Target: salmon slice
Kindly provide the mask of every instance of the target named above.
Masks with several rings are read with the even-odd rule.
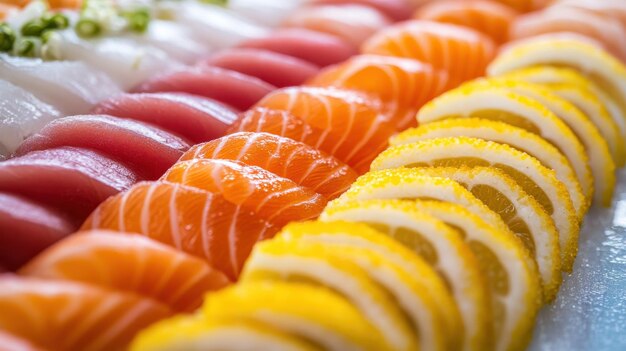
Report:
[[[341,62],[358,53],[355,47],[336,36],[316,31],[298,28],[277,29],[271,36],[249,40],[241,44],[240,47],[267,50],[298,58],[314,64],[319,67],[324,67],[333,64]]]
[[[105,115],[81,115],[61,118],[48,123],[42,130],[25,140],[16,151],[16,155],[21,156],[30,152],[68,146],[90,149],[98,151],[123,163],[145,179],[157,179],[191,146],[188,142],[173,134],[151,125],[142,122]]]
[[[421,20],[432,21],[457,25],[470,28],[482,33],[489,37],[497,44],[504,44],[508,39],[509,27],[519,13],[512,8],[500,3],[489,0],[471,0],[467,1],[445,0],[431,2],[423,6],[415,13],[414,18]]]
[[[390,118],[397,130],[401,130],[418,125],[415,116],[421,106],[444,91],[449,82],[447,73],[435,69],[430,65],[416,60],[389,56],[369,55],[358,55],[341,64],[328,67],[309,82],[310,85],[319,86],[330,86],[361,91],[379,97],[385,104],[385,112]]]
[[[370,54],[395,56],[416,59],[430,64],[435,68],[448,72],[449,78],[448,88],[453,88],[466,81],[485,75],[486,67],[495,56],[496,52],[496,45],[490,38],[481,33],[469,28],[451,24],[417,20],[411,20],[387,28],[378,32],[362,45],[362,52]]]
[[[248,165],[258,166],[281,177],[289,179],[302,186],[310,188],[316,192],[325,196],[330,200],[337,197],[347,190],[356,179],[357,175],[351,168],[334,158],[306,144],[287,138],[266,133],[239,132],[207,143],[196,145],[181,157],[180,161],[202,158],[207,159],[226,159],[240,161]]]
[[[206,292],[219,289],[231,283],[225,275],[200,259],[140,235],[123,235],[117,232],[97,230],[74,234],[49,248],[36,257],[18,272],[22,275],[48,279],[73,281],[101,287],[117,291],[133,293],[154,299],[168,306],[178,312],[192,312],[200,306]]]
[[[377,31],[392,23],[387,17],[377,10],[371,7],[361,5],[350,4],[346,5],[321,5],[313,7],[303,7],[291,15],[282,25],[289,27],[303,28],[330,34],[340,38],[357,48],[369,37]]]
[[[284,110],[275,110],[262,107],[256,107],[243,113],[228,131],[229,134],[240,132],[264,132],[289,138],[313,146],[317,145],[317,141],[322,133],[322,131],[306,123],[301,119]]]
[[[236,279],[254,244],[259,240],[271,238],[279,229],[252,212],[232,203],[219,194],[175,183],[160,181],[158,182],[140,182],[127,191],[112,197],[101,204],[91,215],[82,226],[82,230],[97,229],[107,229],[124,232],[138,233],[193,255],[204,259],[212,266],[224,273],[230,279]]]
[[[299,185],[289,179],[278,176],[258,166],[253,166],[237,161],[218,159],[193,159],[175,164],[161,179],[167,181],[191,186],[222,195],[227,200],[234,204],[252,212],[279,227],[283,226],[292,221],[302,221],[317,218],[326,206],[326,198],[310,189]]]
[[[135,88],[134,92],[179,92],[197,95],[210,98],[216,100],[241,111],[247,110],[268,93],[276,89],[276,87],[260,79],[230,70],[217,67],[193,67],[189,66],[172,72],[156,75]]]
[[[44,349],[37,346],[28,341],[9,333],[5,331],[0,330],[0,345],[2,350],[7,351],[45,351]]]
[[[82,222],[92,210],[108,197],[131,187],[139,178],[132,170],[118,162],[95,151],[72,147],[62,147],[40,151],[36,151],[0,163],[0,191],[12,193],[49,206],[70,215],[73,220]]]
[[[320,131],[317,142],[313,146],[334,156],[349,165],[359,173],[363,173],[367,171],[372,160],[388,146],[388,139],[395,133],[395,129],[380,112],[382,104],[374,102],[367,97],[348,90],[333,88],[303,87],[295,87],[278,90],[268,95],[259,102],[257,106],[271,109],[287,111]]]
[[[167,307],[153,300],[131,294],[116,292],[89,285],[72,282],[43,280],[39,279],[4,275],[0,279],[0,329],[42,348],[60,351],[99,351],[124,350],[137,332],[155,322],[169,316],[171,312]]]
[[[197,64],[202,67],[207,66],[214,66],[232,70],[254,77],[258,78],[277,87],[283,87],[300,85],[313,76],[318,72],[319,68],[311,63],[294,57],[262,49],[240,48],[234,48],[218,52],[205,60],[202,60]]]
[[[409,19],[411,12],[411,8],[406,0],[314,0],[313,3],[318,4],[358,4],[368,6],[376,9],[394,21],[399,21]]]
[[[606,16],[583,8],[563,6],[558,6],[554,8],[549,8],[543,11],[531,13],[518,17],[511,27],[510,32],[510,37],[515,40],[532,37],[543,34],[552,33],[575,33],[589,37],[598,41],[611,53],[623,61],[626,61],[626,29],[618,19]]]
[[[568,1],[562,1],[552,5],[555,9],[561,6],[568,6],[580,8],[595,12],[605,16],[614,18],[620,21],[626,27],[626,3],[621,1],[609,0],[570,0]]]
[[[225,135],[227,130],[238,117],[235,111],[227,106],[212,99],[181,93],[146,93],[142,94],[124,94],[116,96],[101,103],[94,108],[93,113],[110,115],[118,117],[136,120],[152,124],[179,135],[193,143],[206,142]]]
[[[525,12],[534,11],[545,7],[556,1],[552,0],[495,0],[495,1],[503,4],[509,6],[518,11]]]
[[[23,197],[5,193],[0,193],[0,265],[12,270],[17,269],[47,247],[74,231],[77,226],[63,214],[47,206],[42,205]]]

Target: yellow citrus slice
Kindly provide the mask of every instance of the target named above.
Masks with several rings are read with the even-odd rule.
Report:
[[[541,303],[541,292],[535,262],[517,238],[497,230],[461,206],[441,202],[412,200],[391,200],[355,200],[342,203],[336,203],[325,211],[322,216],[323,220],[339,219],[370,223],[377,227],[384,226],[386,230],[403,226],[402,216],[397,216],[397,212],[414,213],[425,213],[434,217],[455,228],[477,259],[479,266],[489,288],[492,304],[492,312],[491,325],[496,349],[508,349],[514,345],[526,344],[529,333],[532,329],[534,318]],[[445,256],[438,255],[439,260],[448,260]]]
[[[503,76],[508,78],[546,85],[550,86],[562,84],[572,85],[583,91],[583,94],[590,98],[598,101],[605,107],[614,123],[618,125],[620,131],[620,135],[626,136],[626,120],[622,116],[622,111],[616,102],[610,96],[594,83],[574,69],[569,68],[541,65],[543,66],[535,66],[513,71]],[[567,96],[562,96],[580,109],[583,107],[578,100],[569,100]],[[589,117],[593,119],[594,115]]]
[[[462,332],[460,316],[456,305],[444,282],[429,264],[410,250],[396,241],[365,225],[345,222],[303,222],[289,224],[281,232],[279,238],[286,240],[297,240],[306,242],[331,245],[349,251],[349,257],[363,268],[373,273],[373,277],[394,294],[405,312],[411,317],[420,339],[420,350],[459,349],[455,343]],[[390,276],[402,276],[403,283],[386,282],[390,278],[381,274],[385,273],[379,269],[392,264],[394,272],[399,270],[403,273],[394,273]],[[408,283],[413,291],[414,296],[406,296],[402,287]],[[388,262],[378,267],[372,267],[373,263],[384,261]],[[369,252],[363,255],[363,250]]]
[[[509,145],[536,158],[546,167],[554,170],[559,180],[564,183],[568,190],[579,219],[583,218],[590,204],[587,198],[583,195],[581,186],[569,162],[560,151],[540,137],[523,129],[501,122],[472,118],[464,119],[448,119],[426,124],[417,128],[409,129],[399,134],[390,140],[391,145],[401,145],[436,138],[462,136],[483,139]]]
[[[267,281],[283,281],[304,282],[324,287],[337,293],[352,303],[377,329],[383,337],[389,348],[396,350],[414,350],[418,344],[417,336],[411,326],[410,321],[395,302],[389,298],[389,292],[371,277],[370,273],[348,258],[342,257],[342,249],[330,246],[316,245],[304,242],[273,239],[256,244],[246,264],[240,281],[244,282]],[[386,261],[378,261],[381,266]]]
[[[463,166],[474,167],[493,167],[502,171],[519,184],[524,191],[536,199],[543,209],[552,219],[557,229],[562,254],[563,266],[566,270],[572,266],[576,255],[577,241],[579,230],[579,222],[566,188],[563,183],[558,180],[554,171],[547,168],[532,156],[506,145],[474,138],[460,137],[452,137],[427,140],[415,143],[393,146],[382,153],[373,161],[371,168],[375,170],[404,167],[459,167]]]
[[[396,206],[379,206],[374,209],[381,211],[374,215],[372,211],[367,211],[367,217],[363,211],[356,211],[346,214],[328,210],[324,217],[325,220],[343,220],[364,223],[394,238],[417,253],[437,270],[448,285],[460,311],[465,333],[464,338],[464,349],[479,350],[484,350],[491,337],[490,322],[491,314],[485,282],[482,278],[476,258],[457,232],[432,216],[417,211],[410,203]]]
[[[585,194],[589,194],[594,184],[585,149],[581,142],[567,125],[553,113],[539,102],[526,96],[507,90],[499,88],[483,87],[463,87],[444,94],[425,105],[418,113],[418,120],[420,124],[424,124],[439,120],[451,118],[479,118],[500,121],[526,130],[540,136],[553,145],[566,156],[576,173]]]
[[[327,350],[381,350],[390,348],[376,328],[347,300],[340,295],[328,289],[308,284],[273,281],[271,282],[252,282],[240,283],[208,295],[200,314],[208,320],[222,320],[249,321],[262,324],[283,332],[305,339]]]
[[[547,65],[574,68],[599,86],[620,108],[623,112],[622,116],[626,115],[626,69],[620,61],[601,49],[591,44],[574,39],[562,38],[548,38],[544,40],[527,43],[521,43],[511,46],[494,60],[487,69],[490,76],[502,75],[520,69],[540,65]]]
[[[174,350],[197,351],[219,351],[223,350],[244,351],[254,350],[301,351],[322,351],[323,349],[295,336],[280,331],[268,326],[250,321],[217,320],[208,320],[200,316],[180,316],[156,324],[141,332],[131,346],[130,351],[161,351]]]

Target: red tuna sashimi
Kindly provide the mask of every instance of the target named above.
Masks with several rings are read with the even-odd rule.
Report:
[[[16,151],[16,155],[23,155],[33,151],[69,146],[93,149],[118,160],[128,166],[145,179],[157,179],[190,147],[189,143],[177,136],[154,126],[142,122],[105,115],[81,115],[61,118],[53,121],[48,124],[39,132],[25,140]]]
[[[242,111],[247,110],[259,100],[268,93],[276,89],[276,87],[260,79],[231,70],[218,67],[202,67],[194,66],[158,75],[136,87],[135,92],[179,92],[192,94],[210,98],[228,105]]]
[[[23,197],[6,193],[0,193],[0,264],[8,269],[14,270],[18,268],[47,247],[75,230],[77,226],[64,215],[46,206],[34,202]]]
[[[145,93],[143,94],[122,94],[100,103],[92,112],[99,114],[104,114],[141,121],[156,125],[164,129],[180,135],[193,143],[206,142],[225,135],[227,130],[237,118],[237,114],[232,109],[221,103],[210,99],[193,95],[177,93]]]
[[[89,285],[72,282],[46,280],[5,275],[0,278],[0,329],[40,347],[57,351],[99,351],[124,350],[137,332],[157,321],[170,316],[171,312],[167,307],[153,300],[132,294],[117,292]]]
[[[118,162],[95,151],[72,147],[63,147],[33,152],[0,163],[0,191],[22,195],[33,200],[67,212],[77,221],[81,221],[97,206],[108,197],[128,188],[139,180],[138,176],[130,169]]]
[[[18,272],[23,275],[48,279],[75,281],[123,292],[129,292],[152,298],[169,306],[175,311],[184,312],[192,312],[200,306],[205,293],[219,289],[231,283],[226,276],[200,259],[140,235],[123,235],[116,231],[96,230],[77,233],[52,246],[36,257]]]
[[[277,87],[283,87],[299,85],[314,76],[319,71],[318,67],[306,61],[290,56],[270,51],[260,49],[240,48],[236,48],[222,51],[198,63],[201,66],[214,66],[232,70],[251,76],[256,77]]]
[[[406,0],[314,0],[314,4],[358,4],[373,7],[391,19],[397,21],[409,19],[413,10]]]
[[[184,185],[163,181],[157,182],[140,182],[127,191],[110,198],[99,206],[83,225],[82,229],[107,229],[141,234],[206,260],[211,266],[220,270],[232,279],[236,279],[252,249],[256,242],[274,236],[279,229],[250,211],[227,200],[220,194]]]
[[[324,67],[333,64],[341,62],[358,53],[355,47],[336,36],[316,31],[297,28],[278,29],[271,36],[249,40],[241,44],[240,47],[261,49],[275,52],[294,57],[310,62],[320,67]]]

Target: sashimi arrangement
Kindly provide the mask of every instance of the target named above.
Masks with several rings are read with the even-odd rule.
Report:
[[[0,350],[524,350],[530,341],[539,309],[556,299],[563,277],[574,269],[581,223],[591,206],[611,206],[618,168],[626,165],[626,67],[614,37],[626,38],[622,6],[610,1],[452,0],[145,1],[88,0],[72,2],[50,0],[0,5],[0,132],[0,219],[0,269],[0,332]]]

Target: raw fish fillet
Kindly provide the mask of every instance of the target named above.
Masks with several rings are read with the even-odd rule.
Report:
[[[377,96],[386,104],[385,112],[398,130],[417,125],[416,114],[423,104],[445,91],[449,83],[449,78],[446,72],[434,69],[431,65],[416,60],[389,56],[369,55],[358,55],[341,64],[328,67],[308,83],[317,86],[331,86],[359,91]]]
[[[415,59],[430,64],[435,68],[447,71],[450,79],[448,87],[453,88],[465,81],[485,75],[486,67],[496,55],[496,45],[490,38],[481,33],[469,28],[451,24],[417,20],[412,20],[392,26],[378,32],[363,44],[362,52],[377,55],[385,55]]]
[[[316,219],[325,207],[327,202],[326,198],[310,189],[299,185],[289,179],[278,176],[260,167],[247,165],[238,161],[219,159],[193,159],[186,161],[182,161],[176,164],[165,173],[161,179],[170,182],[191,186],[212,192],[221,194],[226,200],[249,211],[279,227],[283,226],[292,221],[300,221]]]
[[[306,61],[290,56],[260,49],[235,48],[216,53],[207,59],[199,62],[199,66],[213,66],[225,68],[258,78],[277,87],[283,87],[300,85],[318,73],[318,67]]]
[[[171,313],[167,307],[152,300],[132,294],[116,292],[85,284],[3,275],[0,280],[0,329],[42,348],[58,351],[99,351],[124,350],[138,331],[159,320],[168,317]]]
[[[371,7],[376,9],[387,16],[389,18],[395,21],[399,21],[409,19],[412,11],[411,7],[406,0],[313,0],[313,3],[318,4],[359,4]]]
[[[257,78],[229,70],[217,67],[189,67],[164,74],[159,74],[139,85],[134,91],[139,92],[179,92],[203,96],[213,99],[240,110],[246,110],[268,93],[276,89],[276,87]]]
[[[124,90],[128,90],[152,76],[157,72],[161,72],[175,68],[180,63],[161,50],[147,45],[141,45],[136,41],[126,37],[106,37],[97,39],[85,40],[78,37],[74,31],[69,30],[52,39],[54,42],[48,45],[55,45],[63,60],[70,60],[83,62],[105,73]]]
[[[392,23],[387,17],[375,9],[367,6],[357,5],[323,5],[312,7],[304,7],[300,9],[292,15],[285,21],[284,25],[288,27],[295,27],[313,30],[335,35],[350,43],[357,48],[369,37],[377,31]]]
[[[154,126],[138,121],[103,115],[81,115],[61,118],[50,123],[39,132],[24,141],[15,154],[20,156],[33,151],[69,146],[95,150],[121,162],[130,168],[144,179],[158,179],[190,146],[188,142],[175,135]]]
[[[21,338],[1,330],[0,331],[0,344],[3,348],[3,350],[10,351],[45,351],[44,349],[34,345],[30,342]],[[0,8],[2,5],[0,3]]]
[[[239,47],[261,49],[275,52],[295,57],[312,63],[320,67],[322,67],[341,62],[358,53],[358,52],[353,46],[336,36],[311,30],[295,28],[277,29],[271,36],[263,38],[249,40],[242,43]]]
[[[20,275],[55,280],[74,281],[117,291],[133,293],[156,300],[178,312],[192,312],[200,306],[205,293],[222,288],[230,283],[224,275],[200,259],[140,235],[127,235],[122,233],[104,230],[100,231],[96,230],[74,234],[49,248],[36,257],[20,270]]]
[[[515,18],[518,14],[515,10],[503,4],[489,0],[471,0],[467,1],[445,0],[433,1],[419,9],[414,16],[417,19],[458,25],[474,29],[488,36],[498,44],[503,44],[509,39],[508,36],[510,24],[514,22]]]
[[[108,199],[95,210],[83,225],[82,229],[109,229],[118,231],[139,233],[193,255],[204,259],[212,266],[222,271],[231,279],[236,279],[255,243],[260,240],[270,238],[277,233],[278,229],[252,212],[232,203],[219,194],[184,185],[161,181],[138,183],[129,190]]]
[[[182,24],[175,23],[170,21],[156,19],[152,18],[146,32],[140,34],[127,36],[132,40],[142,44],[153,46],[164,52],[170,57],[176,61],[189,64],[206,55],[210,52],[210,48],[202,45],[200,41],[193,38],[192,32]]]
[[[313,146],[317,145],[319,138],[323,133],[323,131],[312,126],[287,111],[270,109],[262,107],[256,107],[243,113],[237,121],[229,130],[229,134],[240,132],[264,132],[284,137]]]
[[[0,78],[28,91],[40,100],[53,106],[64,115],[86,113],[98,102],[121,92],[119,86],[110,79],[106,74],[93,68],[82,62],[68,61],[55,61],[45,62],[38,59],[27,59],[0,54]]]
[[[141,121],[155,125],[181,136],[193,143],[206,142],[225,135],[227,130],[238,117],[234,110],[216,101],[207,98],[181,93],[138,93],[136,94],[124,94],[113,97],[97,105],[92,112],[96,114],[104,114]]]
[[[626,27],[626,3],[621,1],[609,0],[562,0],[552,5],[555,9],[561,6],[571,6],[586,9],[601,14],[605,16],[612,17],[620,21]]]
[[[219,6],[209,6],[200,2],[192,1],[179,2],[171,13],[173,17],[172,20],[188,27],[193,35],[195,40],[201,41],[207,47],[214,50],[218,50],[234,46],[245,40],[263,37],[270,35],[270,29],[257,24],[252,21],[241,16],[229,9]]]
[[[388,140],[396,131],[392,124],[388,122],[386,117],[380,113],[381,107],[380,102],[374,99],[378,103],[372,103],[368,97],[348,90],[332,88],[302,87],[296,87],[278,90],[268,95],[259,102],[257,106],[271,109],[287,111],[322,132],[318,135],[318,140],[313,146],[332,155],[349,165],[359,173],[363,173],[367,171],[372,160],[388,146]]]
[[[0,192],[0,265],[8,269],[14,270],[18,268],[44,249],[73,231],[77,228],[76,224],[69,220],[66,216],[51,208],[34,202],[24,197]]]
[[[0,191],[18,194],[35,201],[49,205],[60,210],[65,211],[78,221],[82,221],[94,208],[108,197],[128,188],[139,180],[137,175],[127,167],[95,151],[71,147],[62,147],[41,151],[36,151],[0,163]]]
[[[0,80],[0,159],[7,157],[12,154],[22,141],[27,137],[43,128],[47,123],[59,117],[61,113],[53,107],[39,100],[27,91],[8,82]]]
[[[258,166],[281,177],[287,178],[302,186],[308,187],[330,199],[335,198],[347,190],[357,177],[356,173],[348,166],[334,158],[310,146],[291,139],[266,133],[253,133],[241,132],[226,136],[204,144],[195,145],[181,157],[180,161],[190,160],[196,158],[237,160],[249,165]]]
[[[266,0],[229,0],[227,6],[234,12],[259,24],[266,26],[273,27],[278,25],[294,11],[301,6],[303,6],[311,0],[290,0],[286,1]]]
[[[553,33],[570,32],[587,36],[600,42],[607,48],[609,52],[616,56],[623,61],[626,61],[626,27],[617,19],[594,12],[583,8],[563,6],[558,6],[554,8],[549,8],[543,11],[531,13],[517,18],[510,28],[510,37],[512,40],[532,37],[540,34]]]

